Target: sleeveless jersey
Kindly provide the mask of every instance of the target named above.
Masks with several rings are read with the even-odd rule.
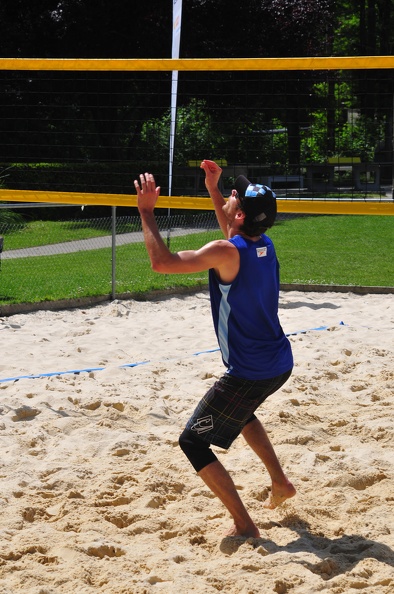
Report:
[[[279,285],[279,265],[272,240],[264,234],[255,242],[239,235],[228,240],[238,249],[240,257],[240,268],[237,276],[231,284],[221,283],[212,268],[209,272],[209,283],[213,321],[223,360],[229,374],[238,377],[251,380],[269,379],[286,372],[294,366],[290,342],[285,335],[278,319]]]

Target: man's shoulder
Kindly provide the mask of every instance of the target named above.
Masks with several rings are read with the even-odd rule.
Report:
[[[205,253],[209,258],[218,259],[223,262],[223,259],[227,259],[231,260],[238,251],[236,246],[230,241],[226,239],[217,239],[219,240],[214,240],[206,244],[200,249],[200,253]]]
[[[231,250],[235,248],[234,242],[232,241],[233,237],[232,239],[222,239],[214,240],[205,245],[214,249],[216,249],[215,248],[227,250]]]

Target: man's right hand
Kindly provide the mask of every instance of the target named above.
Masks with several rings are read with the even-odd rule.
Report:
[[[134,184],[137,194],[137,204],[140,214],[147,212],[153,212],[160,193],[160,186],[156,187],[155,179],[153,175],[149,173],[140,174],[140,185],[137,180],[134,180]]]

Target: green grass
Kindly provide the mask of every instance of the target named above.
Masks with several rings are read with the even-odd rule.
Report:
[[[297,218],[280,223],[272,228],[269,233],[274,241],[281,265],[281,279],[282,283],[327,284],[357,286],[394,286],[394,268],[392,262],[392,257],[394,246],[394,218],[389,216],[316,216]]]
[[[51,221],[33,221],[23,226],[15,225],[15,230],[12,230],[6,234],[7,249],[21,249],[34,246],[40,246],[55,243],[82,239],[86,239],[110,234],[109,228],[103,229],[94,228],[83,221],[75,223],[73,222]]]
[[[20,249],[76,240],[87,239],[98,237],[106,236],[111,234],[111,224],[108,219],[103,219],[102,227],[98,228],[97,224],[98,218],[92,222],[88,220],[70,221],[33,221],[23,225],[17,223],[9,225],[8,233],[2,232],[0,223],[0,235],[6,236],[7,245],[7,249]],[[131,232],[136,230],[136,224],[126,224],[122,222],[121,229],[121,233]]]
[[[274,241],[281,266],[281,283],[313,284],[359,286],[394,286],[392,255],[394,251],[394,218],[387,216],[309,216],[280,221],[268,232]],[[44,256],[10,260],[3,260],[0,275],[0,304],[27,303],[111,294],[111,248],[94,250],[54,256]],[[144,244],[119,245],[116,252],[116,290],[118,294],[143,292],[172,288],[203,285],[207,284],[207,273],[180,275],[160,275],[151,270]],[[221,237],[219,231],[171,238],[171,250],[194,249],[215,238]],[[43,231],[40,225],[35,225],[30,232],[30,247],[42,239]],[[58,226],[58,223],[45,222],[45,226],[53,239],[54,231],[52,225]],[[85,229],[81,230],[73,239],[86,238]],[[60,232],[56,235],[57,241],[63,241]],[[8,248],[11,236],[6,236]],[[66,239],[71,240],[69,232]],[[100,235],[96,230],[93,235]]]
[[[0,274],[0,304],[19,303],[28,303],[95,296],[111,294],[112,254],[111,247],[95,250],[56,255],[4,260]],[[161,275],[152,271],[145,247],[142,242],[118,247],[116,253],[116,293],[139,293],[170,288],[206,285],[208,278],[207,272],[181,275]],[[220,237],[220,232],[194,234],[188,237],[171,238],[171,250],[176,251],[182,249],[198,249],[205,241]]]

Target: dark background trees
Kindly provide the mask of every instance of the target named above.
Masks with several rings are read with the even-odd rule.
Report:
[[[0,29],[2,41],[0,51],[1,57],[92,58],[148,58],[169,57],[171,52],[172,14],[172,0],[145,0],[141,2],[134,0],[51,0],[37,0],[33,3],[28,0],[3,0],[0,4]]]
[[[394,8],[392,0],[245,0],[241,5],[223,0],[184,0],[181,48],[181,57],[247,57],[341,55],[379,55],[392,54],[394,38]],[[171,56],[172,16],[172,0],[111,0],[34,0],[1,0],[0,11],[1,57],[166,58]]]

